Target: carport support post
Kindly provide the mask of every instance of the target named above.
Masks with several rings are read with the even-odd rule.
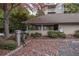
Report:
[[[30,36],[30,32],[29,25],[25,26],[27,27],[27,31],[26,29],[27,33],[29,33]]]
[[[28,24],[27,26],[27,32],[28,30]]]
[[[41,31],[43,31],[43,25],[41,25]]]

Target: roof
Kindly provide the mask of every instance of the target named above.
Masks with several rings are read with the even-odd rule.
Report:
[[[50,14],[38,17],[34,19],[26,21],[23,23],[30,24],[45,24],[45,23],[49,24],[54,23],[52,24],[59,23],[79,23],[79,13],[69,14],[62,14],[58,13],[60,14]]]

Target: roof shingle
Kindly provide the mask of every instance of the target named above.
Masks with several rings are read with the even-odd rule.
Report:
[[[62,14],[58,13],[60,14],[50,14],[38,17],[35,19],[30,20],[23,22],[27,24],[27,23],[30,24],[39,24],[43,23],[41,24],[49,23],[47,24],[54,23],[79,23],[79,13],[69,14]]]

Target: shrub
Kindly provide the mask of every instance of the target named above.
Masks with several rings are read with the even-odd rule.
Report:
[[[54,38],[58,38],[58,35],[55,33],[54,33],[49,37]]]
[[[42,34],[37,32],[34,34],[38,37],[42,36]]]
[[[25,33],[26,36],[25,37],[26,40],[28,36],[29,38],[29,33]]]
[[[0,33],[3,33],[4,31],[4,29],[2,28],[0,28]]]
[[[79,38],[79,30],[75,31],[74,37],[75,36],[77,38]]]
[[[16,44],[13,40],[9,40],[7,41],[1,42],[0,45],[0,49],[12,50],[16,49],[17,45]]]
[[[48,33],[47,33],[50,38],[52,36],[52,32],[54,31],[48,31]]]
[[[31,33],[31,37],[35,38],[36,37],[34,33]]]
[[[79,32],[79,30],[76,30],[75,33]]]
[[[43,35],[41,33],[35,32],[36,33],[31,33],[31,37],[36,38],[37,37],[41,37]]]
[[[16,48],[16,44],[0,44],[0,49],[2,49],[13,50]]]
[[[67,36],[63,33],[65,32],[53,31],[48,31],[48,37],[53,38],[65,38]]]
[[[29,33],[26,33],[26,36],[29,36]]]
[[[48,31],[48,37],[53,38],[58,38],[57,32],[53,31]]]
[[[65,36],[64,32],[59,32],[57,33],[60,38],[66,38],[66,34]]]

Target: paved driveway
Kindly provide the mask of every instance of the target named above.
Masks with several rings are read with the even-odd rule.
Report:
[[[24,47],[16,52],[17,53],[12,54],[12,56],[79,56],[79,40],[77,39],[78,40],[72,39],[66,39],[68,40],[64,39],[33,39],[32,41],[27,44],[28,45]]]

